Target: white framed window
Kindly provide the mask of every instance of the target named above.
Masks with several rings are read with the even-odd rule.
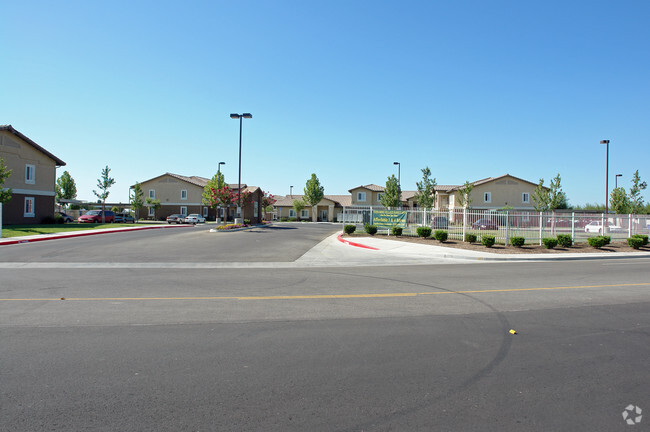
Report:
[[[254,217],[258,217],[259,213],[259,204],[256,200],[254,203]]]
[[[305,209],[304,209],[302,210],[301,211],[301,218],[308,218],[309,216],[309,211]]]
[[[181,200],[187,200],[187,190],[181,190]]]
[[[484,195],[484,202],[489,203],[491,202],[491,192],[485,192]]]
[[[25,197],[24,202],[24,217],[34,217],[35,215],[35,199],[32,197]]]
[[[149,191],[149,198],[154,199],[155,199],[155,190],[151,189]]]
[[[208,216],[208,207],[203,207],[203,217],[207,218]]]
[[[154,217],[155,215],[155,211],[154,207],[148,207],[148,216],[150,217]]]
[[[381,201],[384,195],[384,193],[377,193],[377,201]]]
[[[181,206],[180,209],[180,214],[184,216],[187,216],[187,207],[185,206]]]
[[[25,169],[25,183],[28,184],[35,184],[35,165],[30,164],[26,164]]]
[[[522,203],[530,203],[530,197],[529,193],[524,192],[523,194],[522,192]]]
[[[220,212],[220,216],[218,217],[223,218],[224,218],[225,214],[225,208],[221,207],[219,210]]]
[[[360,202],[365,202],[366,200],[366,193],[364,192],[357,192],[357,201]]]
[[[289,217],[296,217],[296,213],[294,209],[289,209]]]

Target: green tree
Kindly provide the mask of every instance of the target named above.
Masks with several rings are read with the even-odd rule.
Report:
[[[301,212],[305,207],[306,206],[304,201],[300,200],[294,200],[293,203],[293,208],[296,213],[298,221],[300,218],[300,214]]]
[[[76,185],[74,180],[71,176],[68,171],[64,171],[62,175],[57,179],[56,184],[56,198],[60,205],[62,200],[71,200],[77,198],[77,190]],[[67,206],[66,202],[63,207]]]
[[[109,195],[108,189],[115,184],[115,179],[110,177],[110,169],[107,165],[102,171],[100,179],[97,180],[97,186],[100,192],[93,190],[93,193],[101,200],[102,206],[102,223],[105,223],[105,217],[104,213],[105,207],[105,203],[106,199]]]
[[[612,190],[610,194],[610,208],[617,214],[627,214],[630,209],[630,202],[626,192],[623,187],[619,187]]]
[[[317,214],[315,207],[320,203],[324,196],[324,189],[315,173],[312,173],[311,177],[306,183],[304,190],[304,199],[305,203],[313,207],[312,214],[312,220],[315,221]]]
[[[161,208],[161,204],[160,199],[158,199],[148,198],[150,197],[146,198],[146,202],[147,206],[154,208],[154,215],[156,211]],[[154,218],[155,220],[155,215]]]
[[[382,195],[380,201],[383,206],[387,208],[397,208],[401,207],[401,189],[397,179],[394,174],[387,178],[386,186]]]
[[[463,187],[458,190],[459,193],[458,198],[459,206],[462,207],[470,208],[472,201],[471,192],[472,194],[473,184],[468,181],[466,181]]]
[[[7,179],[11,176],[12,170],[5,166],[4,159],[0,158],[0,204],[4,204],[10,200],[12,195],[12,189],[8,188],[3,190],[2,186]]]
[[[536,188],[533,192],[532,198],[533,202],[533,206],[536,211],[541,212],[548,210],[549,206],[549,196],[548,189],[544,185],[544,179],[540,178],[539,182]]]
[[[647,184],[645,181],[641,181],[638,170],[637,169],[633,175],[632,182],[633,186],[630,188],[629,197],[629,201],[632,213],[637,214],[641,214],[644,210],[644,200],[640,193],[647,188]]]
[[[226,186],[224,175],[219,171],[207,182],[205,187],[203,191],[202,200],[203,204],[213,208],[216,208],[220,203],[216,200],[213,199],[213,190],[220,190]]]
[[[422,173],[422,181],[416,183],[417,191],[415,196],[417,203],[420,208],[428,209],[432,208],[435,201],[435,192],[436,180],[435,178],[431,179],[431,172],[428,166],[423,169],[421,169]]]
[[[549,189],[548,194],[549,198],[548,201],[548,205],[549,209],[553,211],[557,209],[563,209],[567,208],[567,199],[566,194],[562,191],[560,174],[558,173],[555,178],[551,180]]]
[[[142,190],[141,185],[138,181],[133,188],[133,194],[130,198],[130,203],[132,207],[135,211],[135,219],[137,223],[139,217],[140,211],[144,206],[144,194]]]

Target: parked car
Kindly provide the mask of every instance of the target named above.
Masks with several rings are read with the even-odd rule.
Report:
[[[585,226],[585,232],[590,233],[588,232],[601,233],[602,235],[602,230],[603,226],[601,221],[593,221]],[[621,232],[623,231],[621,227],[608,222],[608,229],[607,227],[608,232]]]
[[[134,223],[134,218],[132,215],[126,214],[115,214],[114,221],[116,223]]]
[[[64,223],[70,223],[74,221],[74,219],[70,216],[63,212],[57,212],[57,214],[61,216],[63,219]]]
[[[174,223],[179,224],[181,224],[185,222],[185,216],[181,214],[173,214],[165,218],[169,225],[170,224]]]
[[[494,222],[491,220],[486,218],[482,218],[473,223],[472,226],[474,229],[485,230],[498,230],[498,225]]]
[[[113,211],[90,210],[86,213],[78,218],[78,223],[102,223],[102,212],[103,214],[105,223],[113,223],[115,215]]]
[[[193,224],[200,223],[205,223],[206,219],[198,214],[191,214],[187,216],[186,216],[184,221],[187,223]]]
[[[444,230],[448,229],[449,223],[448,219],[445,217],[439,216],[433,218],[431,228],[435,230],[436,229],[444,229]]]

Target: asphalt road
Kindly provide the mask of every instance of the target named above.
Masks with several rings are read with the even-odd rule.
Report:
[[[0,431],[421,431],[442,430],[481,431],[558,430],[585,431],[648,430],[650,407],[650,273],[647,259],[566,262],[276,269],[60,268],[0,268]],[[215,244],[232,239],[201,236],[199,229],[147,231],[133,239],[116,234],[47,242],[0,248],[0,257],[15,262],[60,262],[65,259],[93,263],[99,239],[109,260],[174,261],[161,251],[176,243],[182,252],[199,251],[201,259],[220,259],[222,252],[206,254]],[[236,236],[223,256],[278,262],[294,260],[328,234],[331,226],[303,224],[296,229]],[[630,403],[644,409],[641,423],[629,427],[621,414]],[[130,248],[125,259],[121,249],[126,242]]]

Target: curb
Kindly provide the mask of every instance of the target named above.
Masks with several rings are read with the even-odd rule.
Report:
[[[495,254],[494,256],[487,255],[478,257],[444,252],[434,255],[438,258],[472,261],[487,262],[529,262],[552,261],[575,261],[592,260],[615,259],[621,259],[650,258],[650,253],[637,252],[633,253],[624,253],[621,255],[614,255],[602,253],[583,253],[579,256],[575,255],[567,256],[563,256],[563,254],[549,255],[499,256]],[[342,238],[342,234],[338,234],[337,239],[343,243],[352,246],[374,250],[381,250],[381,249],[349,241]]]
[[[24,238],[19,237],[8,240],[4,240],[0,239],[0,246],[9,245],[31,243],[43,241],[62,239],[87,236],[123,232],[156,229],[175,229],[187,227],[193,227],[193,225],[162,225],[158,226],[131,227],[114,229],[109,228],[96,230],[88,230],[88,232],[78,232],[67,234],[62,234],[44,235],[44,237]]]

